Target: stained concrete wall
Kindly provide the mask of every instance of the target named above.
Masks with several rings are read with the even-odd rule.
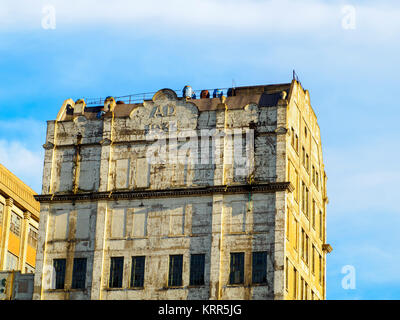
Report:
[[[283,299],[285,295],[285,221],[288,191],[245,192],[231,194],[222,192],[193,196],[172,196],[162,199],[148,192],[159,190],[191,189],[195,187],[264,184],[288,181],[287,170],[287,119],[288,101],[282,98],[276,105],[264,106],[255,102],[231,107],[222,99],[215,109],[200,111],[193,101],[177,98],[173,92],[161,90],[152,99],[136,107],[124,117],[118,117],[110,110],[100,119],[93,119],[87,112],[48,122],[48,126],[43,177],[43,195],[52,195],[50,200],[42,200],[37,268],[34,299]],[[268,251],[268,284],[259,286],[251,285],[251,255],[252,251]],[[189,286],[189,258],[191,253],[206,253],[205,286],[193,288]],[[230,252],[245,252],[245,285],[229,286]],[[183,254],[183,287],[167,289],[168,257],[172,254]],[[141,290],[129,288],[130,278],[131,256],[146,255],[145,288]],[[85,290],[71,290],[72,262],[74,257],[88,257],[88,271]],[[124,256],[124,280],[122,289],[108,289],[110,257]],[[51,290],[52,275],[52,261],[56,258],[67,258],[66,286],[64,290]],[[235,151],[233,134],[251,138],[241,151],[246,165],[232,161]],[[211,132],[209,148],[215,152],[212,157],[195,149],[201,143],[190,138],[201,135],[204,131]],[[112,196],[120,193],[147,192],[140,200],[126,200]],[[150,134],[156,130],[173,132],[178,138],[168,135],[164,144]],[[165,156],[164,162],[148,163],[149,156]],[[89,198],[108,191],[109,198]],[[67,195],[61,203],[52,199],[62,194]],[[213,158],[213,163],[203,163]],[[177,153],[169,152],[176,147]]]

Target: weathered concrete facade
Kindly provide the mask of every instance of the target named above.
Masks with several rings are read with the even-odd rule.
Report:
[[[66,100],[55,121],[48,121],[45,154],[42,195],[37,197],[41,204],[37,269],[35,276],[34,299],[273,299],[302,298],[298,295],[291,295],[291,285],[286,286],[286,279],[294,275],[286,270],[293,268],[309,282],[310,297],[325,299],[325,282],[317,286],[309,271],[301,266],[300,253],[289,251],[292,245],[287,225],[289,210],[296,220],[301,220],[301,203],[292,195],[299,192],[300,185],[290,172],[290,162],[300,173],[301,159],[293,153],[291,142],[294,134],[303,139],[300,129],[304,122],[309,131],[307,148],[321,179],[320,188],[313,191],[323,214],[322,223],[325,231],[326,192],[321,146],[316,118],[310,106],[308,92],[303,90],[298,82],[294,80],[289,84],[235,88],[228,97],[195,99],[178,97],[174,91],[167,89],[160,90],[151,99],[139,104],[117,104],[113,98],[107,98],[103,107],[86,107],[84,100]],[[267,252],[266,281],[260,284],[252,284],[252,252]],[[194,286],[189,283],[191,254],[204,254],[204,284]],[[241,284],[229,284],[231,253],[244,252],[244,278]],[[132,256],[145,256],[144,283],[142,288],[131,287]],[[178,286],[169,285],[168,278],[170,255],[182,255],[182,283]],[[87,258],[85,286],[79,289],[71,288],[75,258]],[[111,257],[123,257],[122,285],[117,288],[109,288]],[[66,259],[65,286],[61,289],[54,289],[53,259]],[[325,266],[324,239],[315,236],[313,244],[321,254]],[[311,226],[304,221],[303,228],[311,233]],[[311,178],[305,182],[311,191]],[[325,269],[321,276],[325,279]]]

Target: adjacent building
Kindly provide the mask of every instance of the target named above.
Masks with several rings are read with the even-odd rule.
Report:
[[[38,249],[34,288],[34,299],[325,299],[326,253],[332,249],[326,242],[326,183],[320,134],[316,116],[311,106],[309,93],[297,80],[292,83],[231,88],[227,92],[215,89],[212,95],[205,89],[198,95],[186,86],[182,96],[171,89],[162,89],[138,102],[133,95],[118,101],[111,97],[99,102],[66,99],[55,120],[48,121],[45,149],[42,194],[34,197],[41,203]]]
[[[40,203],[34,199],[35,192],[2,165],[0,163],[0,271],[19,271],[23,273],[34,273],[35,269],[36,251],[37,245],[40,205]]]

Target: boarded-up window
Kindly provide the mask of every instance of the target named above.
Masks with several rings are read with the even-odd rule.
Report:
[[[267,232],[269,227],[267,222],[269,213],[264,211],[254,211],[253,214],[253,231],[256,232]]]
[[[130,160],[128,159],[118,159],[120,160],[116,160],[116,165],[115,163],[116,169],[116,188],[119,189],[124,189],[129,187],[129,180],[130,164]]]
[[[89,236],[90,220],[90,216],[91,210],[89,209],[84,209],[82,210],[78,210],[77,215],[76,229],[76,233],[75,237],[78,239],[87,239]]]
[[[147,188],[149,185],[149,164],[146,158],[136,159],[135,174],[135,186],[138,188]]]
[[[79,179],[79,189],[86,191],[96,191],[99,187],[99,180],[100,158],[101,148],[97,147],[91,147],[89,148],[83,148],[81,152],[80,174]]]
[[[197,204],[193,204],[192,217],[192,234],[210,233],[212,228],[211,220],[212,214],[212,207],[210,203],[201,203]]]
[[[71,150],[67,149],[68,150],[64,150],[60,160],[61,166],[59,179],[54,179],[56,183],[58,180],[59,186],[57,191],[63,192],[66,191],[70,191],[72,190],[73,182],[73,165],[74,167],[73,158],[74,151],[72,148]]]
[[[230,231],[231,233],[244,232],[245,230],[246,216],[246,206],[244,202],[240,202],[236,201],[231,203],[231,206],[226,208],[230,213]]]
[[[67,212],[58,212],[54,214],[54,233],[53,238],[56,239],[62,240],[67,238],[68,227],[68,223],[69,213]]]
[[[111,223],[111,237],[114,238],[121,238],[125,236],[125,214],[126,210],[123,208],[117,208],[112,210]]]
[[[170,216],[170,235],[183,235],[184,233],[184,219],[185,221],[184,208],[182,207],[181,207],[169,210]]]
[[[145,208],[135,208],[133,212],[133,221],[132,236],[135,237],[145,237],[147,234],[147,209]]]

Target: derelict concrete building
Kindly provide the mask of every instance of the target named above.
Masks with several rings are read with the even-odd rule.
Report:
[[[326,178],[322,157],[320,133],[316,117],[311,107],[309,93],[294,79],[286,84],[233,88],[225,96],[218,91],[211,98],[204,90],[197,99],[188,87],[180,98],[174,90],[163,89],[142,101],[116,101],[111,97],[92,105],[82,100],[66,100],[54,121],[48,121],[45,151],[42,194],[35,198],[41,202],[39,238],[33,299],[325,299],[325,253],[331,249],[326,243]]]

